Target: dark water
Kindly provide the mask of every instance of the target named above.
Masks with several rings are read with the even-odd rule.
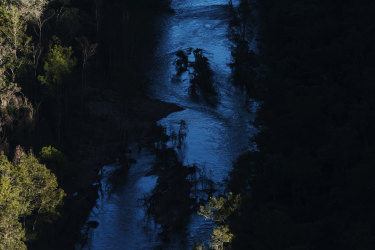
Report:
[[[232,168],[232,163],[241,153],[252,148],[249,138],[257,131],[251,124],[257,105],[248,100],[245,94],[231,85],[230,78],[231,71],[228,65],[231,61],[230,44],[228,37],[228,23],[230,16],[227,0],[173,0],[172,7],[177,13],[161,20],[162,30],[160,35],[154,63],[150,69],[149,76],[153,83],[149,91],[149,96],[163,101],[175,103],[183,107],[184,111],[174,113],[158,122],[166,129],[168,134],[178,131],[181,119],[186,122],[187,132],[184,144],[179,153],[185,164],[196,164],[199,168],[204,169],[208,176],[216,183],[219,190],[223,189],[223,182]],[[196,214],[191,216],[186,237],[187,243],[182,243],[177,239],[168,244],[163,244],[157,235],[160,228],[147,218],[141,199],[155,187],[157,176],[144,176],[151,168],[155,157],[144,150],[131,156],[137,159],[137,163],[132,165],[123,187],[115,193],[102,192],[97,207],[92,211],[90,219],[98,221],[100,225],[95,229],[91,230],[89,234],[89,243],[86,249],[153,249],[159,247],[166,249],[188,249],[194,241],[200,239],[207,240],[212,229],[212,224]],[[219,95],[219,104],[215,107],[192,101],[188,93],[189,81],[188,73],[177,79],[174,63],[176,59],[175,52],[180,49],[185,50],[189,48],[200,48],[204,50],[214,74],[215,82]],[[110,172],[112,168],[107,166],[106,171]]]

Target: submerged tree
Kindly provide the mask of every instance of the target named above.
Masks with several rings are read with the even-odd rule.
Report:
[[[176,55],[178,58],[175,63],[176,65],[177,75],[180,76],[180,75],[188,70],[189,63],[188,58],[188,54],[183,51],[184,50],[180,50],[176,52]]]
[[[178,78],[184,73],[188,71],[190,75],[190,82],[189,93],[194,100],[199,100],[201,96],[206,103],[213,105],[217,104],[217,97],[218,93],[214,85],[213,73],[211,69],[209,64],[208,59],[204,54],[203,50],[198,48],[194,50],[190,48],[185,51],[184,50],[180,50],[176,52],[177,59],[175,63]],[[189,56],[192,52],[194,56],[194,61],[189,63]]]
[[[192,74],[190,92],[192,96],[197,96],[198,90],[206,102],[210,104],[217,104],[217,96],[218,94],[214,86],[213,81],[213,73],[208,62],[208,58],[204,56],[202,49],[195,49],[193,52],[195,60],[193,63],[191,63],[194,70]]]
[[[196,87],[198,87],[199,88],[202,95],[208,102],[214,102],[213,97],[216,97],[217,93],[215,88],[213,84],[213,79],[212,71],[208,62],[208,58],[203,55],[203,50],[201,49],[196,49],[193,51],[195,60],[192,64],[194,71],[192,76],[191,83],[195,90],[196,92]]]

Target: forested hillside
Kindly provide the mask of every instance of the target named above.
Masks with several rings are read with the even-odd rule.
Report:
[[[144,134],[153,127],[152,123],[178,107],[147,99],[142,90],[147,83],[143,77],[141,64],[152,50],[152,43],[145,43],[153,38],[152,20],[159,12],[168,11],[168,1],[148,1],[56,0],[0,0],[0,138],[0,249],[70,249],[81,237],[79,231],[96,199],[97,186],[91,185],[96,181],[99,170],[105,162],[112,161],[125,150],[127,145],[140,135],[136,130],[142,130]]]
[[[374,2],[366,0],[353,1],[286,0],[258,0],[258,8],[260,15],[260,53],[257,57],[257,62],[264,66],[258,77],[253,76],[248,84],[249,94],[256,97],[262,104],[257,117],[257,124],[261,129],[255,140],[259,150],[242,155],[234,165],[229,186],[231,191],[242,194],[242,203],[239,213],[230,219],[230,228],[235,236],[232,246],[236,249],[373,249],[375,242],[374,194],[375,134],[373,130],[375,123],[375,79],[374,75],[375,35]],[[255,68],[260,64],[249,64]]]
[[[137,160],[125,159],[131,145],[137,145],[139,153],[144,145],[161,149],[155,163],[148,159],[139,159],[139,166],[155,164],[153,171],[143,169],[133,185],[135,192],[145,192],[150,188],[148,212],[165,231],[173,234],[177,227],[185,234],[176,245],[185,247],[189,244],[201,250],[207,242],[214,249],[333,250],[374,249],[375,243],[375,83],[375,2],[368,0],[257,0],[241,0],[239,5],[234,1],[174,1],[175,12],[170,9],[170,0],[0,0],[0,249],[72,249],[76,246],[85,246],[90,229],[98,227],[100,222],[87,219],[102,189],[103,166],[116,162],[124,167],[115,170],[112,180],[125,183],[130,164]],[[227,177],[233,159],[249,148],[245,136],[252,136],[257,129],[258,134],[252,139],[256,148],[238,157],[229,176],[227,197],[209,198],[214,192],[213,187]],[[207,226],[189,216],[198,204],[192,205],[193,179],[186,175],[198,172],[194,193],[202,180],[202,193],[208,192],[199,202],[199,214],[214,222]],[[232,83],[244,91],[260,106],[255,115],[255,128],[250,128],[249,100],[236,88],[231,89],[226,75],[232,68]],[[151,81],[166,81],[158,86],[158,95],[177,104],[172,104],[147,98],[145,91]],[[172,112],[181,110],[180,103],[187,111],[165,121],[165,128],[157,127],[154,123]],[[165,234],[161,242],[145,242],[145,246],[165,247],[175,239]],[[134,226],[143,231],[140,221],[123,221],[122,235]],[[130,211],[140,212],[137,193]],[[194,240],[210,233],[212,238],[202,243]],[[187,170],[181,163],[185,160],[192,161],[193,168]],[[218,178],[205,179],[205,163],[209,174]],[[232,54],[232,63],[227,64],[225,53]],[[258,51],[252,51],[255,35]],[[178,136],[171,128],[179,125]],[[150,73],[152,67],[164,72]],[[172,149],[165,144],[170,138]],[[156,79],[148,79],[147,75],[155,75]],[[119,208],[130,208],[120,203]]]

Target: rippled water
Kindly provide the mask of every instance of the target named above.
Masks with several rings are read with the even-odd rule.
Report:
[[[174,113],[158,122],[166,128],[168,134],[178,131],[181,119],[186,122],[187,132],[184,145],[180,153],[185,164],[195,164],[206,171],[208,175],[217,185],[220,190],[223,186],[223,181],[227,178],[233,162],[240,154],[252,147],[249,138],[257,131],[251,125],[256,105],[247,99],[246,95],[231,85],[230,80],[231,69],[228,65],[231,61],[230,42],[227,37],[230,14],[227,0],[173,0],[172,7],[176,13],[161,20],[162,26],[153,64],[149,73],[152,84],[149,90],[149,95],[155,99],[178,104],[186,110]],[[87,249],[186,249],[197,239],[207,240],[213,225],[197,215],[192,215],[188,227],[186,245],[176,239],[168,244],[163,243],[157,238],[158,227],[148,220],[140,200],[155,187],[157,178],[153,176],[144,177],[152,166],[154,157],[143,150],[142,152],[132,156],[137,159],[137,163],[132,165],[123,188],[111,195],[105,192],[99,199],[97,208],[93,210],[90,220],[95,220],[99,222],[99,226],[91,231]],[[185,50],[191,48],[202,48],[208,59],[211,67],[214,72],[215,84],[219,94],[219,104],[215,107],[192,101],[188,93],[189,81],[189,75],[185,74],[180,78],[176,77],[175,64],[176,57],[174,53],[180,49]]]

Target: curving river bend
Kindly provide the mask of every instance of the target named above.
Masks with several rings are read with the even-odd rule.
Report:
[[[162,27],[152,66],[149,72],[149,77],[152,83],[148,93],[150,97],[167,102],[175,103],[184,108],[181,112],[173,113],[159,122],[166,130],[170,134],[179,130],[181,120],[186,121],[186,135],[183,147],[178,151],[185,164],[195,164],[200,168],[204,169],[210,179],[214,181],[219,189],[223,187],[223,181],[227,178],[233,162],[239,155],[252,147],[249,139],[257,130],[251,125],[257,105],[251,102],[242,91],[232,86],[230,80],[231,70],[228,65],[231,61],[231,43],[228,38],[228,27],[230,16],[230,10],[228,6],[228,0],[173,0],[172,4],[175,14],[162,18],[158,25]],[[124,185],[115,192],[102,192],[96,206],[91,213],[89,220],[99,221],[99,226],[89,231],[89,241],[84,249],[189,249],[193,243],[199,240],[206,241],[209,237],[213,225],[194,213],[190,218],[186,236],[182,239],[174,239],[167,244],[162,242],[158,236],[159,226],[154,224],[146,215],[145,210],[140,199],[152,191],[156,184],[157,176],[146,176],[153,164],[155,157],[145,150],[131,156],[138,161],[131,166]],[[215,85],[219,94],[219,104],[215,107],[192,101],[188,93],[189,82],[187,73],[176,80],[175,53],[180,49],[185,50],[190,48],[201,48],[208,59],[214,74]],[[110,172],[112,167],[105,167],[105,172]]]

